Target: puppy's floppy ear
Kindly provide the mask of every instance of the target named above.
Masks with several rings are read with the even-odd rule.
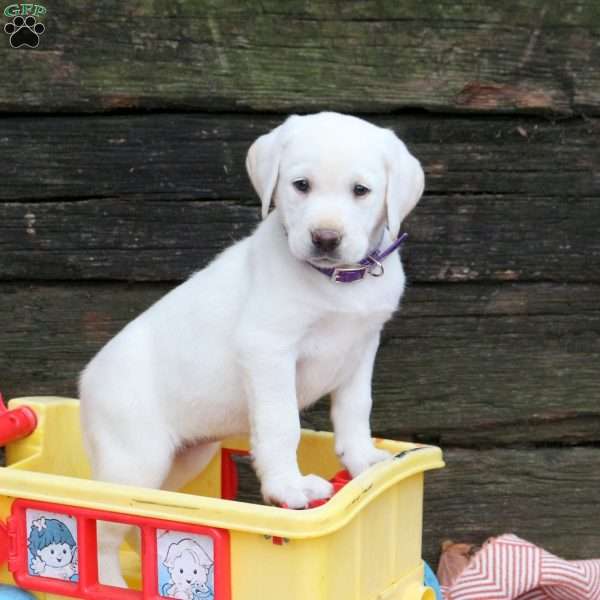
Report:
[[[403,142],[390,130],[384,130],[384,157],[387,173],[386,199],[388,227],[394,239],[398,236],[402,221],[416,205],[421,197],[424,190],[424,173],[420,163],[408,150]]]
[[[297,115],[292,115],[281,125],[254,141],[248,152],[246,160],[246,168],[254,188],[261,200],[262,208],[261,212],[263,220],[268,215],[278,178],[281,155],[287,133],[293,120],[298,119]]]

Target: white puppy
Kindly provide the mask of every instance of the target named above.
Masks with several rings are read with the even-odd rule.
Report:
[[[95,479],[134,485],[176,489],[198,474],[218,449],[218,440],[236,434],[250,432],[253,457],[265,500],[298,508],[331,494],[330,483],[314,475],[302,475],[295,455],[300,436],[299,411],[330,393],[337,454],[354,477],[388,455],[374,447],[370,436],[371,376],[381,328],[397,308],[406,282],[398,252],[362,267],[363,278],[349,284],[332,280],[356,276],[357,263],[375,251],[387,249],[397,236],[402,221],[420,199],[425,179],[420,165],[393,132],[336,112],[305,116],[293,116],[254,143],[247,154],[247,170],[262,203],[263,221],[252,235],[232,246],[129,324],[99,352],[83,372],[80,382],[82,425]],[[101,581],[122,586],[116,554],[122,535],[106,526],[101,532]],[[341,265],[351,265],[349,272],[331,270]]]

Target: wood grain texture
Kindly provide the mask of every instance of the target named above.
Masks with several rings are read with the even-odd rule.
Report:
[[[286,116],[179,114],[167,114],[127,116],[13,116],[0,120],[0,173],[5,183],[0,189],[0,201],[64,200],[109,197],[155,199],[234,200],[255,205],[257,201],[245,171],[245,155],[254,139],[281,123]],[[553,122],[540,118],[408,115],[391,116],[375,115],[365,117],[375,124],[394,129],[423,164],[427,175],[426,190],[434,194],[474,194],[557,197],[565,204],[572,197],[597,197],[600,192],[600,152],[597,142],[600,131],[600,119],[571,119]]]
[[[597,507],[600,502],[600,447],[579,447],[572,448],[448,449],[444,451],[446,469],[428,472],[425,478],[423,556],[432,566],[437,564],[441,544],[445,539],[481,544],[489,537],[512,532],[568,560],[600,558],[600,534],[596,525]],[[249,463],[238,463],[238,472],[240,477],[239,500],[261,503],[259,483]],[[396,534],[402,536],[401,530]]]
[[[0,163],[6,183],[0,194],[0,277],[15,279],[80,279],[177,280],[187,276],[233,240],[248,234],[258,221],[258,207],[244,170],[244,155],[252,140],[281,120],[230,116],[155,115],[142,117],[18,118],[6,121],[0,144]],[[537,119],[489,118],[439,118],[406,117],[376,118],[376,123],[395,128],[422,161],[427,173],[427,193],[406,224],[410,237],[405,254],[409,275],[415,281],[513,280],[600,281],[600,243],[597,233],[600,216],[600,154],[597,143],[600,121],[574,120],[558,124]]]
[[[0,261],[0,279],[36,279],[57,280],[76,279],[173,280],[185,278],[213,258],[218,252],[249,233],[258,222],[257,208],[230,202],[167,201],[102,199],[73,202],[12,203],[0,204],[0,247],[2,254]]]
[[[457,285],[415,285],[408,290],[401,312],[386,326],[375,369],[372,424],[375,435],[399,439],[411,439],[467,447],[543,443],[579,444],[600,442],[600,405],[596,397],[600,379],[597,366],[600,355],[600,309],[597,302],[600,285],[509,284],[492,285],[466,284]],[[6,396],[46,394],[76,395],[77,374],[98,349],[116,332],[172,287],[168,285],[133,284],[27,285],[5,283],[0,286],[0,328],[3,340],[0,350],[0,387]],[[304,415],[307,426],[329,430],[328,401],[322,401]]]
[[[512,532],[567,559],[600,558],[600,534],[598,530],[597,507],[600,500],[600,447],[580,447],[576,448],[498,449],[480,450],[451,449],[444,452],[447,468],[427,474],[424,522],[424,556],[435,564],[439,554],[440,542],[446,539],[481,543],[489,536]]]
[[[137,0],[125,3],[112,0],[92,6],[71,0],[54,1],[43,20],[47,28],[36,50],[14,50],[6,43],[0,52],[6,82],[0,93],[1,111],[103,111],[124,109],[247,110],[288,111],[327,108],[349,111],[393,111],[410,106],[434,110],[551,112],[565,114],[577,112],[599,113],[600,103],[599,45],[600,13],[594,0],[570,0],[556,4],[537,0],[486,1],[386,2],[332,2],[325,0],[299,3],[268,0],[260,3],[169,0]]]
[[[131,200],[107,198],[74,202],[0,203],[0,279],[48,280],[109,279],[145,281],[181,280],[205,264],[227,246],[249,234],[259,221],[258,208],[233,202]],[[564,202],[550,197],[513,197],[464,194],[439,196],[428,193],[404,226],[410,238],[402,251],[408,276],[413,282],[478,281],[504,280],[600,282],[600,239],[597,234],[600,221],[600,203],[594,198],[573,198]]]

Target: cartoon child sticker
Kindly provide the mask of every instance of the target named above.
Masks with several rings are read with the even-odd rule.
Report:
[[[77,581],[77,560],[76,543],[70,530],[63,522],[57,519],[41,516],[31,522],[31,527],[28,540],[28,545],[31,557],[29,568],[31,574],[39,576],[55,578],[64,580]]]
[[[199,543],[189,538],[185,538],[170,544],[163,563],[169,572],[170,580],[163,586],[162,594],[166,596],[180,600],[214,600],[214,593],[211,580],[213,565],[213,560]]]

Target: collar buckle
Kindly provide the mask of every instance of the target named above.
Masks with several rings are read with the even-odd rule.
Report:
[[[335,267],[331,275],[331,280],[336,283],[347,283],[363,279],[369,267],[365,265],[357,265],[355,266],[345,266]]]

